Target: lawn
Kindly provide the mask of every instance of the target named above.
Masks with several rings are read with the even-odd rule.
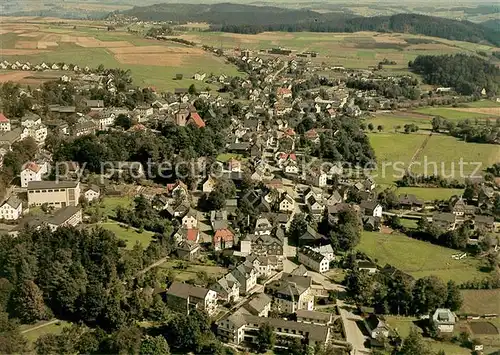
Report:
[[[444,200],[449,200],[449,198],[455,195],[460,195],[463,193],[463,189],[434,188],[416,187],[401,187],[396,189],[396,195],[407,194],[412,194],[425,201]]]
[[[376,232],[363,232],[361,241],[357,248],[358,249],[377,261],[378,264],[382,266],[389,264],[417,278],[433,275],[440,277],[445,281],[453,280],[459,283],[475,279],[482,279],[488,275],[479,270],[481,264],[479,260],[470,257],[460,260],[453,260],[451,255],[459,253],[459,251],[431,244],[426,242],[413,239],[401,234],[393,234],[389,235]]]
[[[48,322],[49,321],[42,321],[34,324],[20,326],[20,330],[30,343],[32,344],[41,336],[47,334],[52,334],[56,335],[61,333],[64,328],[71,325],[71,323],[64,321],[59,321],[55,323],[42,327],[35,329],[34,328]]]
[[[229,161],[231,159],[243,160],[243,156],[239,154],[231,153],[222,153],[217,156],[217,161],[224,163]]]
[[[131,206],[132,200],[130,197],[123,197],[119,196],[121,197],[106,197],[102,200],[101,204],[101,208],[103,209],[104,216],[105,215],[109,217],[114,218],[116,215],[115,211],[118,206],[127,207]]]
[[[481,101],[476,101],[469,103],[465,104],[465,106],[472,108],[493,108],[497,107],[500,108],[500,102],[489,100],[479,100]]]
[[[452,120],[460,120],[471,119],[480,118],[478,119],[492,117],[492,115],[485,114],[473,112],[464,112],[452,109],[453,108],[438,107],[440,108],[432,108],[422,108],[413,110],[418,113],[425,114],[433,116],[441,116],[447,119]]]
[[[186,269],[182,270],[175,267],[180,263],[180,260],[168,260],[159,267],[164,268],[172,269],[174,273],[176,281],[185,281],[196,278],[198,273],[203,271],[207,273],[207,276],[217,279],[223,276],[227,273],[227,269],[219,266],[215,266],[194,264],[188,264]]]
[[[400,113],[396,112],[393,114],[381,114],[374,117],[366,120],[366,123],[372,123],[376,130],[379,125],[383,125],[383,132],[393,132],[396,130],[396,126],[400,126],[399,132],[403,130],[404,125],[409,124],[415,124],[421,129],[432,129],[432,117],[428,117],[421,115],[414,115],[406,113]]]
[[[372,146],[375,152],[377,163],[377,176],[375,176],[376,182],[380,184],[390,184],[402,177],[406,168],[410,162],[412,157],[417,150],[424,142],[426,135],[416,134],[390,133],[372,133],[368,135]]]
[[[424,173],[427,175],[437,174],[450,179],[454,179],[463,180],[471,174],[481,175],[483,170],[487,167],[498,161],[500,156],[500,145],[473,143],[461,141],[454,137],[441,135],[433,135],[428,142],[417,160],[420,164],[420,166],[413,165],[412,171],[420,174]],[[463,167],[463,173],[461,172],[460,163],[461,160],[465,163]],[[475,171],[478,165],[476,164],[480,164],[479,170]],[[427,166],[427,172],[425,172],[425,166]],[[436,163],[435,167],[432,163]]]
[[[126,240],[127,248],[130,249],[139,241],[145,249],[149,244],[154,233],[148,231],[144,231],[140,233],[133,227],[126,228],[115,222],[103,222],[98,224],[103,228],[114,233],[119,239]]]
[[[403,338],[407,337],[409,334],[412,326],[417,326],[413,323],[418,319],[413,317],[391,316],[386,315],[385,318],[388,325],[394,330]],[[428,338],[423,339],[434,352],[438,352],[440,350],[444,350],[446,354],[460,355],[463,354],[470,354],[470,350],[461,347],[452,343],[436,341]]]
[[[401,225],[407,228],[412,229],[416,229],[418,224],[418,220],[412,219],[410,219],[400,218]]]

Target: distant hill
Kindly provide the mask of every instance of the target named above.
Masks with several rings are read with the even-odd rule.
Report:
[[[497,31],[500,31],[500,20],[498,19],[493,19],[480,23],[483,27]]]
[[[468,21],[461,21],[416,14],[398,14],[390,16],[358,17],[344,13],[320,13],[315,11],[303,9],[287,9],[271,6],[258,6],[227,3],[217,4],[159,4],[141,7],[136,7],[119,13],[126,16],[136,17],[140,20],[153,21],[194,22],[206,22],[212,25],[212,30],[240,33],[257,33],[265,31],[282,31],[345,32],[368,31],[409,33],[424,35],[471,42],[488,42],[495,45],[500,45],[500,33]]]
[[[228,3],[210,4],[159,4],[141,7],[136,7],[119,13],[128,16],[136,17],[141,20],[160,21],[189,22],[206,22],[213,25],[251,25],[258,26],[275,24],[276,25],[301,23],[306,22],[312,22],[325,19],[332,19],[340,17],[340,15],[321,14],[310,10],[301,10],[287,9],[271,6],[257,6]]]

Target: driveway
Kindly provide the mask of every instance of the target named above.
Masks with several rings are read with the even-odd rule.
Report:
[[[338,301],[340,315],[342,319],[344,326],[346,334],[346,339],[352,346],[351,355],[366,354],[371,354],[371,350],[365,347],[364,344],[368,338],[363,335],[356,322],[357,321],[362,320],[360,316],[354,314],[347,310],[342,308],[343,302]]]

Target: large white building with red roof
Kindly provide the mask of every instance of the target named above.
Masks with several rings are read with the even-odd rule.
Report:
[[[11,131],[11,124],[9,119],[2,113],[0,113],[0,131],[7,131],[5,132]]]

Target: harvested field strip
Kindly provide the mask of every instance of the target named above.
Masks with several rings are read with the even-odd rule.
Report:
[[[460,313],[467,314],[475,314],[479,315],[492,314],[500,314],[500,289],[494,289],[492,290],[462,290],[460,291],[463,298],[463,303],[460,309]]]

